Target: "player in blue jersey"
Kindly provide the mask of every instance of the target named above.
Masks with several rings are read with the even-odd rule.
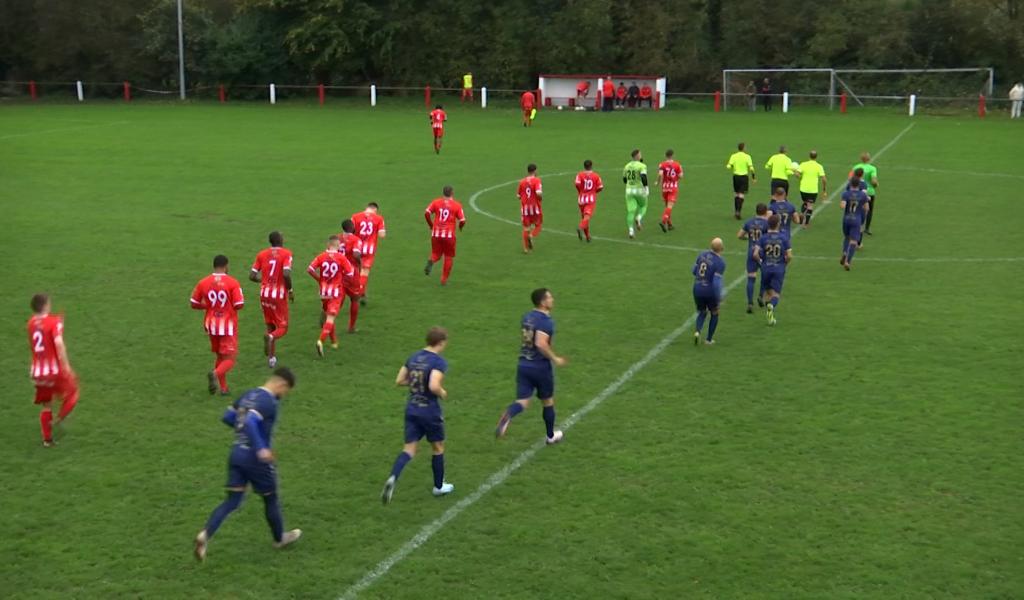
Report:
[[[870,198],[862,179],[864,173],[863,169],[857,168],[854,172],[846,189],[841,196],[840,207],[843,211],[843,219],[842,226],[844,239],[843,244],[843,252],[840,259],[840,264],[849,272],[854,255],[862,240],[864,223],[870,207]]]
[[[563,432],[555,429],[554,375],[553,366],[564,366],[568,361],[555,353],[551,346],[555,330],[554,322],[550,316],[554,305],[553,294],[546,288],[538,288],[531,293],[534,309],[523,316],[521,323],[521,344],[517,372],[517,399],[506,408],[497,425],[496,436],[500,438],[505,436],[512,419],[528,407],[535,393],[542,403],[547,445],[555,444],[563,440]]]
[[[722,253],[724,249],[723,241],[718,237],[711,240],[710,249],[702,252],[697,258],[692,271],[694,276],[693,293],[697,314],[695,325],[694,344],[699,345],[704,322],[709,311],[711,315],[707,337],[705,342],[708,346],[714,344],[713,337],[717,327],[719,316],[719,306],[722,296],[722,277],[726,268]],[[758,208],[763,208],[763,203]]]
[[[767,233],[763,234],[754,249],[754,259],[760,264],[762,280],[767,296],[766,316],[769,326],[776,325],[775,311],[779,303],[787,266],[792,258],[792,254],[789,237],[780,231],[781,220],[779,215],[772,215],[769,219],[769,229]]]
[[[443,386],[444,376],[447,370],[447,362],[441,355],[447,344],[447,332],[443,328],[435,327],[429,330],[426,337],[426,347],[412,355],[400,369],[396,378],[396,385],[409,387],[409,393],[405,414],[405,441],[402,452],[397,457],[381,494],[382,502],[386,505],[391,502],[397,480],[403,470],[416,454],[419,442],[425,437],[432,447],[433,495],[438,497],[450,494],[455,487],[444,480],[445,469],[444,450],[445,433],[443,413],[439,401],[447,398],[447,393]]]
[[[747,259],[747,280],[746,291],[748,303],[747,308],[747,314],[753,313],[754,289],[759,267],[753,256],[753,249],[762,235],[768,231],[768,206],[763,203],[758,203],[755,210],[756,214],[744,224],[737,234],[737,238],[748,240]],[[763,305],[762,297],[764,292],[763,286],[758,299],[759,305]]]
[[[271,442],[279,401],[295,387],[295,376],[288,368],[278,367],[263,386],[245,392],[223,414],[222,421],[235,430],[235,439],[229,455],[227,487],[227,497],[211,514],[205,526],[195,537],[194,555],[200,562],[205,559],[209,541],[223,522],[242,502],[247,485],[251,485],[253,491],[263,497],[266,519],[272,531],[275,548],[283,548],[298,540],[302,532],[298,528],[285,532],[277,490],[277,479]]]
[[[800,224],[802,221],[802,216],[793,204],[788,201],[785,189],[778,187],[773,192],[768,208],[770,214],[774,214],[780,216],[780,231],[788,237],[791,237],[791,227],[792,223]]]

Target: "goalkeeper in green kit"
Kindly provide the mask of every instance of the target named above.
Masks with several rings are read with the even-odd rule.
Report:
[[[647,200],[649,194],[647,172],[647,168],[643,161],[640,149],[634,149],[631,154],[632,160],[624,166],[623,181],[625,185],[625,200],[626,204],[628,233],[630,239],[634,239],[637,230],[642,230],[642,220],[647,210]]]

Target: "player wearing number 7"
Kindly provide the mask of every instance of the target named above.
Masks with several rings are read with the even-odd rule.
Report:
[[[267,332],[264,338],[264,351],[268,359],[268,366],[273,369],[277,363],[275,347],[276,341],[282,338],[288,330],[289,314],[289,302],[294,300],[291,276],[293,256],[291,251],[283,247],[284,239],[281,232],[275,231],[269,234],[270,247],[258,252],[250,272],[250,281],[260,282],[260,303],[263,311]]]
[[[425,210],[425,219],[427,224],[431,229],[431,255],[426,264],[424,271],[425,275],[430,275],[433,265],[444,256],[444,261],[441,280],[441,286],[446,285],[453,266],[453,261],[456,254],[456,223],[460,231],[465,227],[466,220],[462,205],[453,198],[453,188],[446,185],[443,189],[443,197],[433,200]]]
[[[328,245],[326,250],[313,259],[306,270],[319,286],[319,294],[322,302],[323,320],[322,329],[318,340],[315,345],[318,356],[324,356],[323,341],[330,337],[332,348],[337,349],[338,345],[335,330],[335,320],[344,300],[344,279],[355,276],[355,270],[344,254],[339,251],[340,239],[338,235],[331,235],[328,239]]]
[[[190,300],[192,309],[205,311],[204,328],[210,338],[211,350],[216,356],[214,369],[208,373],[208,389],[210,394],[215,394],[219,388],[221,395],[230,395],[226,379],[227,374],[233,368],[237,355],[238,311],[244,307],[244,298],[239,282],[228,274],[228,257],[218,254],[213,260],[213,273],[199,281],[192,293]]]

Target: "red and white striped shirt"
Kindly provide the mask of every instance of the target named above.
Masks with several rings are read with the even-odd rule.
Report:
[[[464,226],[466,220],[461,203],[452,198],[442,197],[432,201],[425,211],[425,219],[432,229],[432,237],[444,239],[454,239],[456,235],[456,225]]]
[[[542,187],[541,180],[534,175],[529,175],[520,181],[517,193],[521,203],[521,212],[522,216],[534,216],[542,214],[541,201],[542,203]]]
[[[596,203],[596,194],[603,190],[603,183],[599,175],[592,171],[580,171],[575,178],[575,186],[578,192],[578,204],[581,206]]]
[[[30,375],[34,380],[51,380],[57,378],[62,371],[56,345],[58,340],[62,340],[63,326],[63,317],[56,315],[46,314],[42,315],[34,315],[28,320],[27,328],[31,354]]]
[[[325,299],[340,298],[343,292],[344,280],[354,276],[355,270],[350,261],[341,253],[337,251],[325,250],[310,263],[307,270],[312,277],[318,282],[320,298]]]
[[[674,160],[666,160],[659,164],[659,173],[661,177],[663,191],[672,191],[678,189],[678,183],[683,174],[683,170],[680,164]]]
[[[266,299],[285,299],[287,295],[287,290],[284,283],[284,275],[286,271],[290,272],[292,268],[293,258],[291,250],[280,247],[268,247],[257,254],[252,270],[261,275],[260,297]]]
[[[356,228],[355,233],[359,236],[362,241],[361,253],[365,256],[370,256],[375,255],[378,239],[378,235],[386,232],[384,220],[377,212],[364,211],[351,216]]]
[[[225,273],[214,273],[200,280],[193,291],[190,301],[193,308],[199,310],[205,310],[204,329],[210,336],[235,336],[238,328],[238,311],[242,309],[244,305],[243,293],[238,281]]]

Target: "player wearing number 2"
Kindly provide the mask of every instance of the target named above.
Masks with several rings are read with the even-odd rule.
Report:
[[[313,259],[309,265],[307,271],[319,285],[319,294],[322,302],[323,320],[322,329],[318,340],[315,345],[318,354],[321,358],[324,354],[323,341],[329,337],[333,348],[338,347],[334,323],[337,315],[344,300],[344,280],[355,276],[355,270],[344,254],[339,251],[340,241],[338,235],[331,235],[328,239],[328,245],[326,250]]]
[[[275,347],[276,341],[282,338],[287,332],[289,319],[289,302],[294,300],[291,276],[293,256],[291,251],[283,247],[284,239],[280,232],[274,230],[269,236],[270,246],[257,254],[250,273],[250,281],[260,282],[260,303],[263,311],[267,332],[264,338],[264,351],[268,359],[268,366],[273,369],[277,363]]]
[[[228,274],[228,257],[218,254],[213,260],[213,273],[199,281],[192,293],[190,300],[192,309],[205,311],[204,328],[210,338],[211,350],[216,356],[214,369],[208,373],[208,389],[210,394],[215,394],[219,388],[221,395],[230,395],[226,379],[227,373],[233,368],[237,355],[238,311],[244,307],[243,294],[239,282]]]
[[[443,189],[443,196],[432,201],[425,210],[425,219],[427,224],[431,229],[431,254],[424,269],[425,275],[430,275],[433,265],[443,257],[444,261],[441,280],[441,285],[446,285],[451,272],[456,251],[456,223],[460,231],[465,227],[466,220],[462,205],[453,198],[453,188],[446,185]]]
[[[355,226],[355,232],[360,238],[362,242],[361,248],[360,281],[361,296],[360,303],[366,305],[366,288],[370,271],[373,266],[378,244],[378,238],[386,238],[386,231],[384,219],[379,213],[379,207],[377,203],[371,201],[362,212],[354,214],[351,218]]]
[[[577,174],[575,180],[575,186],[578,193],[578,203],[581,216],[581,220],[577,229],[578,236],[581,241],[585,238],[587,242],[591,242],[589,224],[596,206],[597,194],[603,190],[602,177],[592,170],[593,163],[589,159],[584,161],[583,166],[584,170]]]
[[[57,419],[57,425],[74,409],[79,397],[79,389],[76,375],[70,364],[63,338],[63,316],[50,314],[51,305],[49,297],[45,294],[35,294],[30,303],[33,314],[27,325],[31,356],[30,374],[35,385],[35,404],[41,405],[40,422],[44,447],[53,447],[52,428],[53,424],[52,401],[55,395],[61,397],[62,403]]]

